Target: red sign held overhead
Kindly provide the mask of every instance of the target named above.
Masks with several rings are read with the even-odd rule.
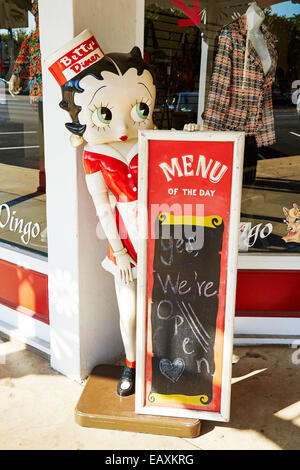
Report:
[[[194,0],[193,5],[193,9],[190,8],[184,1],[180,0],[171,0],[171,2],[181,9],[186,15],[190,19],[184,20],[179,20],[178,22],[178,26],[181,27],[192,26],[196,26],[200,25],[201,21],[201,19],[200,0]]]

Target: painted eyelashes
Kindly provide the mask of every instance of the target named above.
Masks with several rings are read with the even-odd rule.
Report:
[[[102,104],[98,107],[93,104],[94,108],[92,110],[90,107],[88,108],[91,112],[91,118],[93,125],[93,127],[97,127],[99,132],[100,130],[101,129],[106,130],[106,126],[110,128],[110,124],[112,120],[112,111],[113,107],[109,107],[109,103],[105,106],[101,103]]]
[[[107,126],[109,129],[113,118],[112,107],[110,107],[108,103],[105,107],[102,102],[98,108],[94,103],[92,108],[88,108],[91,113],[91,118],[93,125],[92,127],[97,127],[99,132],[100,129],[106,130]],[[131,106],[131,110],[130,114],[131,118],[135,124],[141,125],[149,120],[150,112],[149,102],[141,100],[136,102],[135,104]]]

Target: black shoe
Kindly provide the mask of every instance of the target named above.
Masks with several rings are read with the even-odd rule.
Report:
[[[117,387],[117,392],[119,396],[123,397],[128,396],[134,394],[135,390],[135,369],[127,366],[125,366]],[[125,384],[128,385],[125,389]]]

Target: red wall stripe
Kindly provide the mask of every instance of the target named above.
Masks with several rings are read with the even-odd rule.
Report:
[[[48,291],[48,276],[16,265],[0,259],[0,303],[19,312],[30,316],[33,318],[43,322],[49,325]]]
[[[300,317],[300,271],[292,270],[288,271],[282,270],[239,270],[237,278],[236,309],[236,316],[251,316]]]
[[[237,277],[236,308],[236,317],[292,317],[300,318],[300,271],[292,270],[239,270]],[[48,288],[48,276],[16,265],[0,259],[0,303],[21,313],[28,315],[49,325]]]

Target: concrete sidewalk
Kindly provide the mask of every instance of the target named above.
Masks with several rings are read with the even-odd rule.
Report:
[[[82,428],[74,422],[74,409],[82,391],[81,385],[53,371],[47,361],[17,342],[0,340],[0,411],[1,415],[0,428],[0,450],[7,450],[151,450],[232,450],[278,450],[283,449],[295,450],[300,448],[300,350],[285,346],[234,347],[234,355],[231,408],[231,419],[229,423],[203,422],[200,438],[189,439],[96,429]]]

